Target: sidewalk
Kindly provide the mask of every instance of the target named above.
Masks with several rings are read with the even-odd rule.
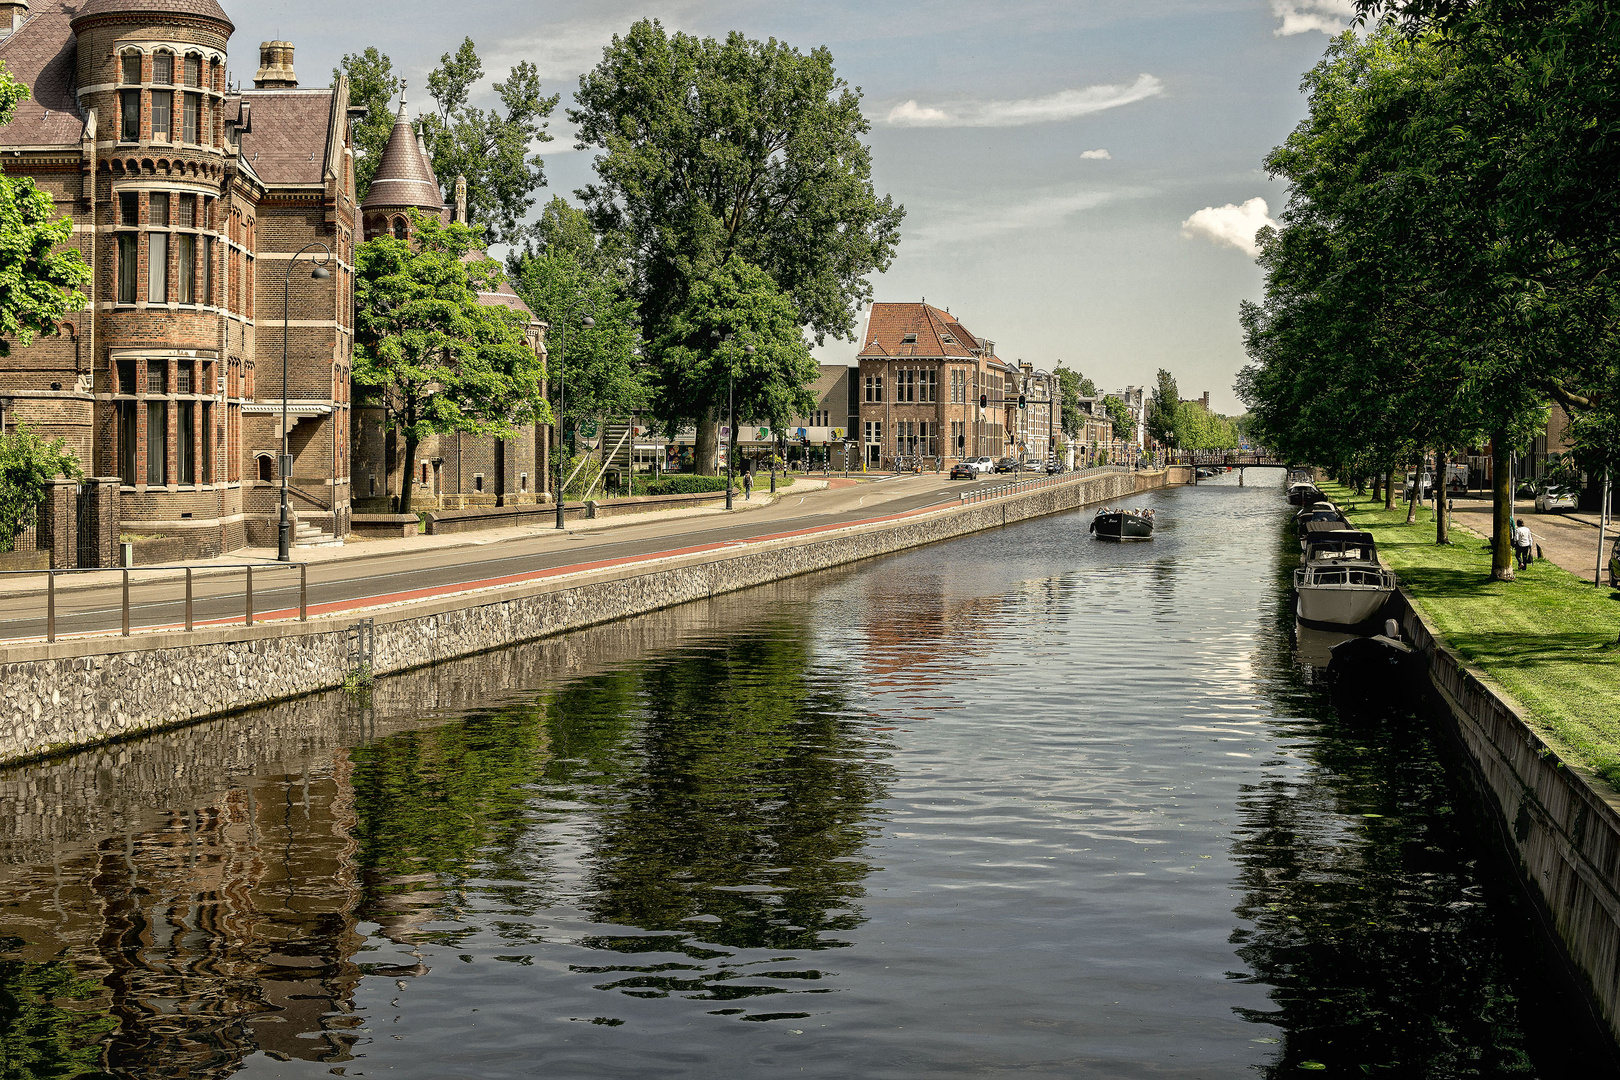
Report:
[[[1531,499],[1515,500],[1514,515],[1527,523],[1543,558],[1590,583],[1599,560],[1598,545],[1598,515],[1594,512],[1537,513]],[[1463,498],[1453,500],[1454,523],[1487,540],[1493,531],[1492,506],[1488,499]],[[1620,528],[1620,523],[1611,520],[1605,545],[1609,547]],[[1602,583],[1607,584],[1607,550],[1601,559],[1606,571],[1601,576]],[[1430,516],[1420,510],[1420,521]]]
[[[541,523],[459,533],[376,539],[350,537],[344,544],[292,549],[290,563],[306,563],[312,567],[364,559],[381,559],[404,554],[421,554],[464,548],[480,548],[521,539],[558,534],[552,517]],[[596,519],[570,518],[562,535],[593,533],[640,525],[674,524],[687,519],[726,516],[723,504],[655,511]],[[166,569],[135,567],[143,584],[184,579],[186,565],[195,570],[280,564],[275,547],[248,547]],[[768,491],[768,480],[753,492],[753,499],[744,499],[740,492],[735,496],[733,513],[764,509],[787,497],[836,488],[851,487],[871,480],[839,477],[819,478],[796,476],[792,486],[779,489],[774,498]],[[122,581],[122,570],[116,568],[72,574],[58,579],[57,592],[103,587]],[[43,573],[34,572],[0,575],[0,597],[41,592]],[[716,494],[716,504],[725,498],[722,492]]]

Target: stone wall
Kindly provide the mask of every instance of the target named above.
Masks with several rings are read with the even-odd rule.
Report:
[[[1431,681],[1449,706],[1459,740],[1473,764],[1487,798],[1494,804],[1505,847],[1517,860],[1523,884],[1559,942],[1578,982],[1586,987],[1603,1024],[1620,1039],[1620,801],[1601,779],[1570,763],[1532,727],[1504,692],[1467,667],[1435,634],[1402,591],[1397,595],[1404,635],[1427,656]]]
[[[375,618],[373,673],[391,674],[633,616],[1073,508],[1164,485],[1164,474],[1115,472],[1069,480],[1001,499],[697,553],[652,558],[358,613],[293,622],[145,634],[130,639],[85,639],[9,648],[0,675],[0,762],[29,758],[228,713],[341,685],[347,673],[347,629],[364,614]]]

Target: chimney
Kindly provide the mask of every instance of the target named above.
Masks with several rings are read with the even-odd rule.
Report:
[[[29,7],[27,0],[0,0],[0,40],[4,40],[21,28],[28,17]]]
[[[458,175],[455,184],[455,208],[453,220],[464,225],[468,224],[467,199],[467,183],[464,175]]]
[[[259,89],[295,89],[298,85],[293,65],[294,47],[290,41],[278,41],[261,42],[260,49],[261,64],[254,78],[254,86]]]

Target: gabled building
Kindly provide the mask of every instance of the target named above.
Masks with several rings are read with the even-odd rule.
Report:
[[[93,270],[87,310],[63,321],[59,332],[0,359],[0,393],[14,401],[5,418],[67,440],[89,475],[117,479],[120,532],[173,537],[181,554],[202,557],[250,544],[274,544],[279,506],[281,418],[288,416],[292,506],[308,540],[345,534],[349,515],[349,385],[355,204],[347,81],[319,90],[298,87],[288,42],[264,43],[253,90],[234,90],[224,78],[233,23],[215,0],[11,0],[0,5],[0,61],[33,92],[0,134],[0,169],[33,180],[75,224],[74,241]],[[310,259],[329,258],[330,278],[311,279]]]

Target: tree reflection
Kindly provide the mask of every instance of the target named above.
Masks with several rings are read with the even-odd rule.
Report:
[[[94,1005],[102,989],[97,979],[81,977],[71,964],[59,961],[33,962],[20,959],[0,959],[0,1080],[62,1080],[98,1072],[101,1061],[100,1039],[117,1025],[114,1020]],[[0,938],[0,953],[16,952],[25,946],[19,938]]]

